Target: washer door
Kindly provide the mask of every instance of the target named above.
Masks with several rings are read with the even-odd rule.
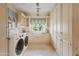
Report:
[[[26,40],[24,42],[26,43],[23,45],[27,46],[28,42],[28,36],[26,36],[24,40]]]
[[[22,52],[24,47],[24,43],[23,39],[20,39],[17,44],[16,47],[16,51],[15,49],[16,55],[20,55]]]

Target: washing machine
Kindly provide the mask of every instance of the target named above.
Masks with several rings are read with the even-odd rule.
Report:
[[[12,34],[12,31],[10,35],[9,46],[9,55],[12,56],[22,56],[25,52],[28,45],[28,38],[27,33],[18,32],[17,34],[17,32],[13,32]]]
[[[26,33],[22,33],[19,37],[18,39],[17,37],[18,43],[16,40],[17,44],[15,46],[15,51],[16,55],[23,55],[26,51],[27,46],[28,48],[28,35],[27,37]]]

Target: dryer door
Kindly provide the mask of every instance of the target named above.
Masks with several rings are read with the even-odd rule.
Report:
[[[24,43],[23,39],[20,39],[17,44],[16,47],[16,52],[15,50],[16,54],[16,55],[20,55],[22,52],[24,47]]]
[[[26,36],[24,40],[25,44],[23,45],[27,46],[28,42],[28,36]]]

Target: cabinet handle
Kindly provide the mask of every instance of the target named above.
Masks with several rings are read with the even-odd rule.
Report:
[[[73,44],[69,43],[70,46]]]
[[[11,40],[9,39],[11,38],[7,37],[8,40]]]
[[[72,45],[70,42],[70,47]]]
[[[63,34],[61,31],[60,34]]]
[[[79,56],[79,54],[76,54],[76,56]]]

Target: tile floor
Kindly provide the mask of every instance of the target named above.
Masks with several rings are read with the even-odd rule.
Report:
[[[40,44],[36,43],[31,43],[29,44],[28,45],[28,46],[24,54],[22,55],[25,56],[57,56],[57,55],[54,51],[51,45],[49,44],[44,44],[38,43]]]

